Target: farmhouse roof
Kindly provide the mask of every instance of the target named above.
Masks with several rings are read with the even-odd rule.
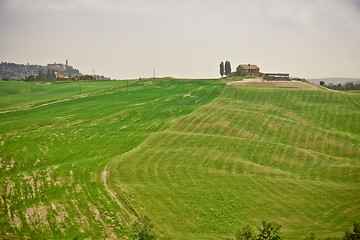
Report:
[[[237,66],[239,67],[242,67],[244,69],[258,69],[260,68],[256,65],[246,64],[242,65]]]

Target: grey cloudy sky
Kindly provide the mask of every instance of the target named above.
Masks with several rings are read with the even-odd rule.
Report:
[[[157,76],[167,76],[192,78],[205,77],[218,77],[218,66],[220,61],[230,60],[234,70],[238,64],[248,63],[257,64],[263,72],[288,72],[293,76],[310,78],[329,77],[360,77],[360,0],[197,0],[0,0],[0,61],[37,64],[45,64],[55,62],[64,62],[69,58],[69,64],[74,66],[84,73],[96,73],[119,79],[146,77],[151,77],[155,66]]]

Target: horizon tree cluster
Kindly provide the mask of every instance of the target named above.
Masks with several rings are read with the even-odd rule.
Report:
[[[225,61],[225,65],[223,61],[222,60],[219,66],[220,68],[220,73],[221,77],[225,76],[223,75],[230,76],[231,72],[231,65],[230,61],[226,60],[228,61]]]

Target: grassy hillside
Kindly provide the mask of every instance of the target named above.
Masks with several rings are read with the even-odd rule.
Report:
[[[36,85],[31,94],[31,83],[13,82],[0,82],[0,215],[0,238],[21,238],[31,236],[37,239],[67,239],[92,237],[92,239],[123,238],[129,234],[129,225],[136,214],[120,196],[115,197],[107,186],[107,164],[114,158],[136,147],[152,133],[162,131],[168,128],[173,120],[190,113],[196,108],[209,102],[219,94],[223,86],[219,80],[185,81],[186,96],[182,94],[182,80],[162,79],[160,80],[130,81],[129,95],[126,95],[126,81],[92,82],[81,82],[83,96],[79,96],[79,83]]]
[[[166,130],[151,134],[139,147],[119,157],[111,163],[109,185],[119,194],[124,194],[136,211],[141,215],[146,215],[152,219],[157,232],[161,235],[177,239],[222,239],[233,236],[236,230],[247,224],[258,226],[263,219],[275,221],[283,225],[282,231],[287,239],[301,239],[313,231],[319,236],[340,236],[360,217],[360,95],[320,90],[304,90],[256,87],[237,87],[237,102],[234,101],[234,87],[226,86],[219,97],[210,103],[199,108],[190,114],[179,118]]]
[[[81,88],[81,93],[86,95],[92,93],[106,89],[119,87],[119,81],[104,81],[102,82],[87,82],[73,83],[51,84],[40,84],[36,83],[34,84],[26,82],[1,82],[0,95],[0,109],[5,110],[23,108],[34,106],[47,102],[52,102],[69,97],[73,97],[79,94]]]

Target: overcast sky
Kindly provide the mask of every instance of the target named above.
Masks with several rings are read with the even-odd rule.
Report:
[[[158,76],[167,76],[192,78],[219,77],[219,61],[231,60],[233,71],[237,65],[250,63],[258,65],[262,72],[288,72],[292,76],[309,78],[332,77],[360,77],[360,0],[196,0],[0,0],[0,61],[43,65],[55,62],[65,63],[66,59],[82,73],[94,73],[118,79],[152,77],[154,67]]]

